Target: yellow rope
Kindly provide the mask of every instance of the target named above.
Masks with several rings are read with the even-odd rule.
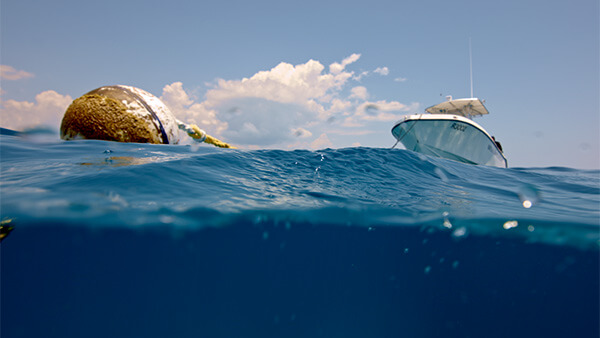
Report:
[[[200,142],[204,142],[219,147],[224,148],[228,148],[237,149],[230,145],[207,134],[195,124],[187,125],[185,126],[190,128],[186,129],[187,133],[193,138]]]

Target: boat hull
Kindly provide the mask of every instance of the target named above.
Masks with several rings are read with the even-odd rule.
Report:
[[[392,128],[392,134],[406,149],[428,155],[445,158],[471,164],[501,167],[507,167],[507,161],[495,142],[489,134],[480,126],[469,119],[459,116],[438,114],[434,115],[424,114],[406,116]]]

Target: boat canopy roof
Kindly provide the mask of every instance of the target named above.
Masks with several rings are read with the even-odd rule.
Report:
[[[466,117],[471,117],[484,115],[489,114],[483,103],[480,99],[476,98],[465,98],[463,99],[449,99],[448,101],[429,107],[425,111],[431,114],[451,114],[458,115]]]

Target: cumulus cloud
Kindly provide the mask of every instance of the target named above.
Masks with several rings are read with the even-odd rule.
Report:
[[[209,132],[223,137],[232,142],[258,146],[283,146],[301,136],[306,138],[312,136],[309,126],[316,121],[326,121],[332,114],[349,108],[352,104],[339,98],[339,93],[352,76],[352,72],[344,71],[345,67],[359,58],[360,54],[354,54],[340,62],[334,72],[324,72],[325,68],[319,61],[310,60],[303,64],[295,65],[283,62],[268,71],[260,71],[250,77],[239,80],[230,80],[218,79],[206,93],[204,101],[196,104],[183,88],[182,83],[178,82],[165,86],[161,98],[179,119],[189,122],[196,122]]]
[[[376,73],[381,74],[379,75],[385,76],[389,74],[389,70],[388,67],[378,67],[372,72]]]
[[[357,75],[353,76],[352,79],[359,82],[365,77],[369,76],[373,73],[378,74],[382,76],[388,76],[390,72],[388,67],[379,67],[372,71],[373,72],[367,71],[363,71]]]
[[[299,147],[332,146],[331,140],[327,136],[327,131],[333,128],[352,127],[358,128],[371,121],[387,121],[391,119],[392,110],[404,111],[408,107],[396,101],[389,102],[382,100],[370,103],[377,106],[376,114],[367,108],[369,95],[367,88],[363,86],[348,88],[350,81],[356,76],[346,68],[360,58],[360,54],[352,54],[341,61],[332,63],[329,67],[329,72],[319,61],[310,60],[305,63],[294,65],[282,62],[271,69],[260,71],[247,78],[230,80],[216,79],[200,103],[185,90],[182,83],[178,82],[165,86],[161,98],[180,120],[197,123],[210,134],[222,138],[241,147],[254,148],[274,147],[279,148]],[[387,67],[379,68],[378,73],[388,72]]]
[[[355,62],[360,58],[361,54],[357,54],[355,53],[344,59],[341,63],[336,63],[338,62],[332,63],[329,67],[330,71],[332,74],[336,74],[342,72],[345,68],[348,65]]]
[[[369,71],[364,71],[359,74],[360,75],[353,76],[353,80],[360,82],[361,81],[363,77],[365,77],[369,75]]]
[[[197,124],[212,135],[220,135],[228,127],[227,123],[217,118],[215,110],[208,107],[206,102],[196,103],[184,89],[182,82],[176,82],[164,87],[162,95],[160,98],[169,108],[176,118],[184,122]]]
[[[7,80],[18,80],[28,78],[30,78],[34,76],[34,74],[21,70],[16,69],[11,66],[5,65],[0,65],[0,79]]]
[[[310,144],[310,148],[315,149],[332,148],[333,144],[326,134],[322,134]]]
[[[8,100],[0,102],[2,109],[2,114],[0,114],[0,126],[8,129],[21,130],[37,127],[48,127],[58,129],[64,113],[73,100],[69,95],[62,95],[54,91],[50,90],[36,95],[35,102]]]
[[[365,100],[368,98],[368,92],[365,86],[358,86],[353,88],[352,87],[350,98],[355,98]]]

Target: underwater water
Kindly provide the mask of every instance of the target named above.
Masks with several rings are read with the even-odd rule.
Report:
[[[499,168],[474,166],[400,150],[361,148],[306,150],[226,150],[203,146],[128,144],[92,140],[64,142],[57,139],[5,132],[0,137],[0,213],[5,226],[13,229],[0,243],[1,337],[469,337],[599,337],[600,172],[567,168]]]

